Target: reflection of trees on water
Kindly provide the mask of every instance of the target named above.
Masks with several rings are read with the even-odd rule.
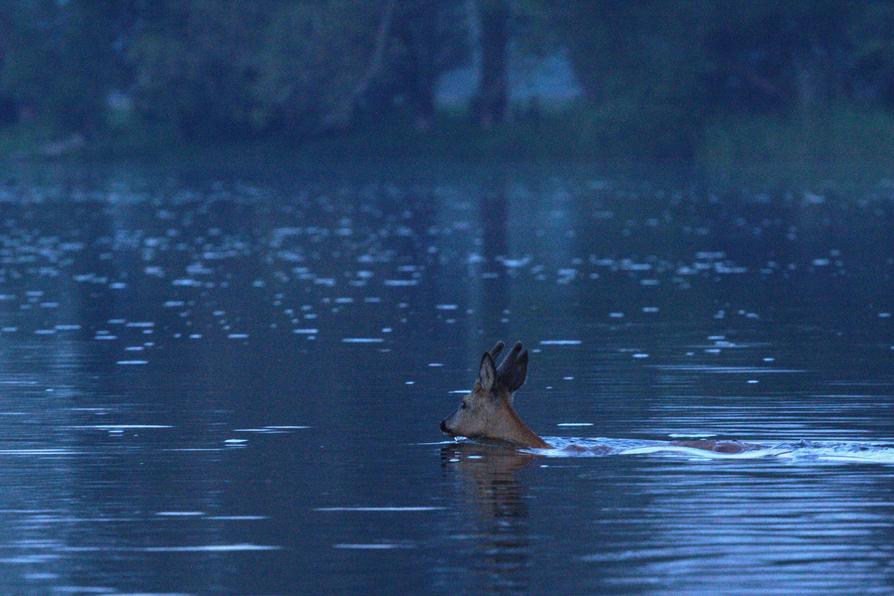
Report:
[[[501,592],[525,591],[530,585],[529,573],[531,562],[526,488],[517,478],[518,472],[530,464],[533,456],[503,447],[466,443],[445,446],[441,451],[442,465],[455,473],[460,487],[465,494],[466,513],[472,519],[476,529],[473,557],[473,566],[478,584],[474,591]]]
[[[205,407],[209,400],[238,393],[218,369],[224,368],[217,348],[208,341],[166,346],[166,351],[153,350],[157,329],[166,335],[175,314],[158,308],[164,299],[177,296],[172,289],[141,274],[149,264],[175,273],[183,265],[172,252],[147,250],[143,238],[160,238],[172,223],[158,220],[155,207],[135,200],[140,179],[58,170],[58,183],[34,182],[35,192],[66,199],[44,204],[9,204],[0,227],[24,255],[40,250],[3,290],[32,303],[24,312],[11,300],[3,308],[13,307],[16,326],[16,333],[0,335],[3,379],[22,377],[22,382],[5,391],[5,407],[23,415],[0,419],[3,441],[0,447],[10,452],[0,490],[0,533],[35,543],[54,560],[42,582],[84,584],[107,581],[132,589],[137,584],[111,579],[122,575],[121,558],[106,555],[119,549],[229,543],[229,527],[209,524],[160,532],[153,512],[163,508],[214,512],[223,509],[221,455],[211,452],[193,457],[171,451],[173,436],[185,447],[217,447],[215,432],[203,437],[204,429],[220,428],[227,406]],[[190,578],[198,585],[212,585],[225,571],[216,560],[200,566],[184,559],[170,558],[154,569],[144,561],[145,577]],[[56,548],[93,548],[104,556],[56,557]],[[169,428],[109,432],[101,425],[158,424]],[[151,362],[138,370],[114,364],[134,354]],[[152,321],[153,330],[126,326],[132,321]],[[169,207],[176,215],[192,216],[191,207]],[[205,322],[193,311],[189,318],[201,331]],[[150,346],[144,351],[126,351],[127,346]],[[48,587],[34,583],[34,592],[50,591]],[[245,385],[258,377],[244,372]],[[41,294],[27,296],[37,286]],[[115,290],[110,284],[127,281]],[[9,555],[9,544],[0,553]]]
[[[483,261],[478,281],[479,294],[476,298],[477,308],[481,314],[481,325],[485,335],[501,334],[505,312],[509,308],[510,298],[510,289],[505,269],[501,261],[508,253],[508,233],[509,219],[507,193],[507,183],[504,176],[499,176],[482,194],[479,199],[479,224],[481,228],[481,246]]]

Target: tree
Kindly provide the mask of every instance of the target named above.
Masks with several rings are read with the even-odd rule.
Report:
[[[847,28],[855,16],[862,13],[867,5],[863,3],[845,3],[834,0],[790,0],[784,3],[757,0],[749,3],[710,3],[707,14],[710,25],[704,40],[707,56],[708,101],[714,109],[722,111],[771,111],[782,112],[795,108],[807,108],[843,100],[851,96],[856,82],[852,56],[853,40]]]
[[[446,3],[437,0],[419,0],[399,4],[396,16],[388,70],[383,77],[380,98],[387,103],[405,97],[413,112],[416,129],[422,131],[428,130],[432,125],[435,113],[435,88],[438,78],[443,72],[459,65],[468,55],[466,23],[468,10],[462,2]],[[379,104],[371,107],[382,109],[388,106]]]
[[[510,9],[506,0],[480,0],[478,7],[480,18],[480,33],[481,65],[478,92],[471,109],[475,121],[484,129],[489,129],[504,120],[508,104],[508,78],[507,69]]]
[[[26,112],[31,113],[60,129],[91,133],[103,125],[109,91],[125,81],[127,68],[121,48],[136,8],[135,0],[107,1],[72,0],[65,2],[50,0],[9,0],[0,7],[3,41],[0,51],[0,94]]]
[[[864,2],[860,11],[855,11],[849,23],[849,36],[853,43],[853,52],[854,70],[858,77],[857,96],[877,97],[888,106],[894,106],[894,4],[886,0],[873,0]]]
[[[357,105],[386,65],[385,54],[393,20],[395,0],[357,3],[346,0],[332,0],[328,2],[302,3],[281,5],[265,35],[264,45],[260,54],[258,77],[253,89],[268,127],[284,129],[300,135],[347,129],[353,122]]]
[[[259,76],[258,55],[273,7],[282,3],[271,0],[242,1],[238,0],[157,0],[146,6],[141,15],[129,54],[134,69],[133,96],[136,109],[146,120],[169,123],[185,138],[244,137],[256,134],[265,120],[263,107],[254,94],[254,86]]]
[[[277,14],[262,52],[257,98],[271,107],[269,114],[281,127],[301,135],[344,130],[355,124],[359,117],[385,114],[401,103],[407,104],[413,113],[418,130],[427,130],[433,123],[435,86],[440,73],[456,65],[465,54],[462,5],[431,0],[404,2],[392,0],[358,3],[347,0],[331,0],[327,2],[286,6]]]
[[[691,149],[705,116],[703,68],[706,62],[702,43],[705,20],[704,1],[668,2],[661,0],[643,0],[639,2],[616,2],[612,0],[594,0],[586,2],[565,2],[561,0],[548,0],[553,25],[567,45],[572,65],[589,103],[596,108],[598,117],[596,128],[606,135],[605,143],[615,142],[615,136],[649,139],[659,153],[682,155]]]

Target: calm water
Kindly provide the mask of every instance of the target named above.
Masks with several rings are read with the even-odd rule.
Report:
[[[857,181],[708,180],[683,172],[508,168],[403,173],[386,167],[347,172],[304,172],[283,167],[244,173],[185,166],[169,168],[4,165],[0,211],[0,593],[74,592],[279,593],[681,592],[892,593],[894,580],[894,182],[883,177]],[[556,452],[532,454],[443,440],[437,425],[475,378],[480,354],[498,338],[524,340],[531,350],[530,378],[515,400],[525,421],[557,446],[572,442],[608,447],[612,455],[570,458]],[[684,435],[755,441],[768,447],[745,458],[718,458],[656,444]]]

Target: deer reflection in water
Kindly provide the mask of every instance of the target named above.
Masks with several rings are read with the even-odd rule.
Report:
[[[441,448],[442,465],[446,469],[459,472],[457,478],[468,503],[471,507],[476,528],[475,567],[485,585],[477,588],[490,592],[512,592],[525,591],[529,585],[528,573],[530,566],[530,545],[526,488],[518,479],[518,473],[533,462],[536,456],[501,446],[472,443],[458,443]]]

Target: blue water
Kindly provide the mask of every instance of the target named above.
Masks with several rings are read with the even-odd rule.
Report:
[[[854,179],[755,175],[723,178],[663,167],[539,166],[411,168],[390,164],[351,168],[185,164],[166,166],[13,163],[3,166],[0,197],[0,593],[326,593],[401,592],[890,593],[894,586],[894,188],[885,174]],[[499,339],[525,341],[531,356],[528,381],[515,397],[519,414],[557,449],[527,452],[446,439],[437,427],[473,383],[481,353]],[[762,447],[739,454],[718,454],[673,444],[700,438],[745,441]]]

